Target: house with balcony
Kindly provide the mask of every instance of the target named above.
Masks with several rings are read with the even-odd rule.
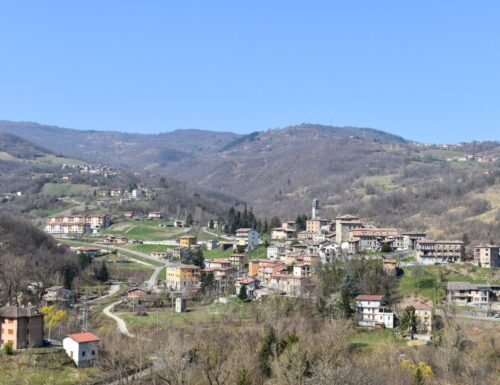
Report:
[[[356,314],[359,326],[374,328],[385,328],[394,329],[394,312],[390,307],[386,305],[382,295],[360,295],[355,298],[356,306]]]
[[[417,261],[422,264],[450,263],[454,263],[463,261],[465,256],[465,247],[464,242],[460,241],[446,240],[420,240],[416,242],[417,257]]]

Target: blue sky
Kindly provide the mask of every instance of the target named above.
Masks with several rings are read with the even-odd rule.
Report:
[[[379,128],[412,139],[430,142],[451,142],[476,139],[500,139],[500,2],[442,1],[173,1],[12,1],[0,2],[0,119],[34,121],[73,128],[151,133],[184,128],[196,128],[244,133],[306,122]]]

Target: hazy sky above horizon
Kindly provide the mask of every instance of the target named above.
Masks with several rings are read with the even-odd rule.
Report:
[[[411,139],[429,142],[456,142],[464,140],[500,140],[500,1],[440,1],[216,1],[50,1],[5,1],[0,4],[0,120],[27,120],[73,128],[151,133],[184,128],[194,128],[245,133],[306,122],[378,128]]]

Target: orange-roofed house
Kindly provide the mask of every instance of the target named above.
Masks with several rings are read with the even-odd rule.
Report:
[[[98,344],[100,340],[97,336],[90,332],[82,332],[69,335],[63,339],[63,347],[66,353],[74,362],[77,367],[85,367],[93,365],[97,359],[98,355]]]
[[[261,259],[253,259],[255,260],[250,260],[248,264],[248,275],[252,277],[257,277],[259,273],[259,269],[261,261],[262,262],[270,262],[269,260]]]

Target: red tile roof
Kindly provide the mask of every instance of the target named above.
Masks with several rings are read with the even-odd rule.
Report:
[[[77,333],[68,335],[68,337],[72,339],[78,343],[83,343],[100,341],[100,340],[97,336],[90,332],[80,332],[82,333]]]

